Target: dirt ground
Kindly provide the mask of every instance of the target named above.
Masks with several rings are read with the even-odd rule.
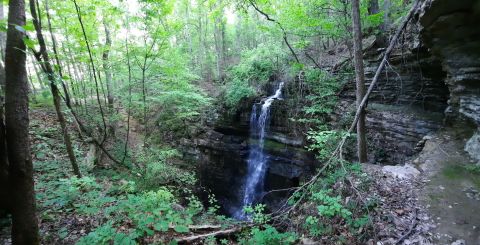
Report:
[[[384,213],[382,220],[376,223],[379,230],[379,244],[430,244],[475,245],[480,244],[480,175],[464,168],[473,164],[463,149],[466,137],[462,133],[452,129],[445,129],[435,134],[424,138],[425,144],[423,149],[413,161],[404,165],[394,166],[364,165],[364,170],[374,176],[375,182],[373,193],[381,198],[381,206]]]
[[[471,171],[466,170],[464,166],[473,165],[468,156],[463,149],[465,142],[457,134],[452,131],[442,131],[427,141],[424,148],[415,162],[422,172],[422,178],[425,183],[425,187],[419,190],[420,202],[428,208],[428,211],[435,224],[433,231],[435,244],[480,244],[480,175],[472,173]]]

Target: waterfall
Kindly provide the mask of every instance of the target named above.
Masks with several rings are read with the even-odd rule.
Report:
[[[267,166],[267,158],[264,152],[264,140],[270,112],[270,108],[274,100],[281,98],[282,89],[284,84],[282,81],[277,87],[274,94],[270,96],[261,103],[259,104],[253,104],[252,111],[250,118],[250,147],[248,160],[247,162],[248,170],[244,186],[243,201],[235,216],[240,219],[245,219],[245,215],[243,211],[244,206],[252,205],[257,200],[255,200],[263,191],[263,183]],[[259,106],[261,106],[259,116],[257,111]]]

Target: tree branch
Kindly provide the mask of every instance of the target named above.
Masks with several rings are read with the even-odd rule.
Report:
[[[290,51],[294,57],[297,63],[300,63],[299,59],[296,53],[293,49],[288,40],[287,33],[283,26],[282,26],[280,22],[272,18],[266,13],[259,8],[258,7],[254,2],[253,0],[249,0],[250,5],[258,12],[266,18],[266,20],[276,23],[282,31],[283,33],[283,37],[284,41],[288,47]]]

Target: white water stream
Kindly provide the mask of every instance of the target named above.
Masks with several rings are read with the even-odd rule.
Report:
[[[268,127],[268,121],[270,113],[270,108],[275,99],[281,99],[282,91],[284,83],[281,81],[276,89],[274,94],[270,96],[260,104],[254,104],[252,110],[250,121],[250,137],[251,141],[259,143],[251,143],[249,153],[248,162],[247,160],[248,170],[244,187],[243,198],[243,202],[239,210],[237,211],[235,216],[240,219],[245,219],[246,215],[243,211],[243,207],[252,205],[263,191],[263,184],[268,161],[264,151],[264,141],[266,130]],[[257,111],[257,109],[261,106],[259,116]]]

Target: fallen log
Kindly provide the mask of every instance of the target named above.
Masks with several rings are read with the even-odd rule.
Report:
[[[180,244],[190,244],[194,242],[199,241],[208,237],[215,237],[232,235],[233,234],[239,232],[245,228],[245,226],[240,226],[242,227],[236,227],[224,230],[221,230],[213,232],[197,235],[196,235],[180,238],[175,239],[176,242]]]

